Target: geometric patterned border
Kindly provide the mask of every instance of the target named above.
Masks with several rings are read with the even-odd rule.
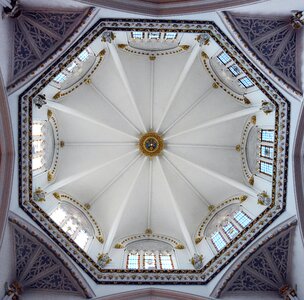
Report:
[[[101,19],[85,34],[77,42],[58,62],[45,71],[39,79],[20,96],[19,107],[20,124],[19,129],[19,176],[20,189],[19,202],[23,210],[51,236],[63,249],[71,257],[92,277],[95,282],[103,284],[206,284],[215,276],[246,247],[284,211],[286,202],[288,149],[289,131],[289,103],[239,50],[215,24],[209,21],[134,19]],[[67,238],[32,199],[32,168],[29,156],[31,149],[32,99],[45,86],[82,51],[106,30],[113,31],[174,31],[180,33],[193,33],[197,34],[206,33],[230,55],[234,57],[235,61],[239,64],[255,85],[263,91],[276,107],[275,118],[275,127],[274,160],[272,190],[272,204],[262,213],[241,233],[214,257],[203,266],[202,270],[155,270],[151,271],[147,270],[101,269],[96,262],[96,257],[90,257],[75,244],[72,240]]]
[[[257,241],[239,258],[237,262],[232,265],[222,277],[212,292],[211,296],[218,298],[227,293],[227,296],[237,291],[242,291],[248,293],[250,295],[257,291],[269,293],[275,292],[276,296],[283,285],[288,283],[288,271],[291,267],[290,262],[291,256],[289,252],[293,241],[292,234],[297,224],[296,218],[292,217],[281,224],[265,235]]]
[[[46,290],[82,295],[88,298],[95,297],[94,293],[81,274],[69,260],[59,247],[47,239],[45,235],[26,221],[10,211],[9,216],[9,221],[13,230],[13,242],[16,254],[16,279],[25,288],[24,293],[29,289],[39,290],[43,291]]]

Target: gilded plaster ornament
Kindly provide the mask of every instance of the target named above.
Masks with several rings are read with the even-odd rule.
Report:
[[[209,59],[209,57],[203,50],[201,53],[202,58],[207,59]]]
[[[185,246],[182,244],[177,244],[175,247],[175,248],[180,250],[185,249]]]
[[[239,144],[235,146],[235,150],[238,152],[242,151],[241,150],[241,145]]]
[[[188,45],[182,45],[178,46],[183,50],[186,51],[191,47]]]
[[[271,199],[267,193],[268,192],[264,191],[262,192],[257,195],[258,199],[257,198],[257,203],[261,205],[267,206],[271,204]]]
[[[198,36],[196,39],[200,46],[205,45],[209,45],[210,38],[209,34],[205,33],[203,33],[199,35]]]
[[[115,244],[114,248],[116,249],[120,249],[124,248],[124,245],[120,244],[122,243],[118,243],[116,244]]]
[[[39,110],[43,105],[47,104],[46,98],[45,94],[39,94],[35,96],[33,100],[33,102],[37,107]]]
[[[153,233],[151,228],[147,228],[145,231],[145,234],[152,234]]]
[[[248,183],[253,186],[254,184],[254,176],[252,176],[248,179]]]
[[[219,86],[215,81],[212,85],[212,86],[214,89],[218,89],[219,87]]]
[[[61,93],[59,90],[53,97],[53,99],[57,100],[58,99],[61,97]]]
[[[57,200],[61,200],[60,194],[58,192],[54,192],[53,195]]]
[[[252,116],[250,120],[252,124],[254,124],[255,126],[256,122],[256,116],[254,116],[256,115]]]
[[[33,195],[33,200],[37,202],[44,202],[45,200],[46,194],[39,186],[35,191]]]
[[[91,206],[89,203],[85,203],[87,204],[84,204],[84,208],[87,210],[88,210],[92,207]]]
[[[102,236],[98,236],[96,237],[98,241],[102,244],[104,243],[104,238]]]
[[[48,109],[47,114],[48,119],[50,119],[53,115],[53,113],[50,109],[49,111]]]
[[[273,103],[265,101],[263,101],[261,106],[261,110],[267,115],[272,112],[274,111],[275,107]]]
[[[139,148],[142,154],[146,156],[152,157],[157,156],[161,153],[164,147],[164,144],[163,139],[158,133],[154,132],[149,132],[143,135],[142,135],[139,141]]]
[[[106,31],[102,33],[101,38],[102,42],[104,42],[111,43],[115,38],[115,34],[113,32],[109,31]]]
[[[109,256],[108,253],[100,253],[98,256],[97,260],[97,264],[102,268],[104,267],[112,261]]]
[[[294,29],[301,29],[303,27],[304,23],[304,11],[298,11],[294,12],[292,17],[291,18],[291,24]]]
[[[243,195],[239,196],[239,199],[241,203],[242,203],[248,199],[248,196],[246,195]]]
[[[194,254],[194,255],[191,260],[190,259],[192,265],[193,265],[196,270],[201,270],[203,267],[203,255]]]
[[[215,208],[215,206],[213,205],[209,205],[208,208],[209,212],[213,211]]]
[[[198,244],[202,241],[203,238],[199,236],[195,238],[195,243]]]
[[[48,171],[47,178],[49,182],[53,180],[54,179],[54,175],[50,172],[49,173]]]

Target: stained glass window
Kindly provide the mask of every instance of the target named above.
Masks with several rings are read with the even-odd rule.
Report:
[[[246,214],[242,211],[238,211],[234,216],[234,220],[240,225],[244,228],[248,226],[252,221],[252,219]]]
[[[139,269],[139,255],[138,253],[134,254],[129,253],[128,255],[127,262],[127,269]]]
[[[264,142],[274,142],[274,131],[272,130],[263,130],[262,128],[261,133],[261,141]]]
[[[144,259],[143,261],[144,269],[156,269],[156,261],[155,256],[152,252],[152,254],[144,254]]]
[[[232,239],[237,236],[239,232],[232,223],[229,222],[227,225],[223,226],[223,229],[225,233],[226,233],[230,240],[231,239]]]
[[[149,32],[148,37],[150,39],[159,39],[160,37],[160,33],[158,32]]]
[[[226,243],[223,237],[220,232],[217,231],[215,232],[211,235],[211,239],[213,244],[218,251],[222,250],[226,245]]]
[[[144,32],[139,32],[135,31],[131,33],[132,38],[135,39],[143,39],[144,37]]]
[[[240,75],[242,72],[240,68],[235,64],[233,65],[228,68],[233,75],[236,76]]]
[[[265,174],[268,175],[272,176],[273,172],[273,165],[270,163],[262,161],[260,161],[260,172]]]
[[[273,157],[274,152],[273,147],[262,145],[261,145],[260,149],[261,153],[260,153],[262,157],[269,158],[269,159],[273,159],[274,155]]]
[[[227,53],[223,52],[221,54],[216,57],[225,65],[231,61],[231,58]]]
[[[249,78],[249,77],[246,76],[240,79],[239,80],[242,85],[246,88],[249,88],[255,85],[253,83]]]
[[[165,39],[168,40],[172,40],[176,38],[177,37],[177,33],[173,32],[168,32],[166,33],[165,34]]]
[[[168,255],[160,254],[159,259],[160,257],[160,268],[163,269],[171,269],[175,268],[173,266],[172,258],[171,255]]]

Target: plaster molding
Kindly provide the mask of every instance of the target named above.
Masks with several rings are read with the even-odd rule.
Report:
[[[14,166],[14,158],[15,154],[13,140],[13,132],[10,115],[7,96],[6,92],[6,88],[3,81],[1,70],[0,71],[0,250],[2,243],[7,220],[7,215],[10,203],[11,192],[13,176]]]

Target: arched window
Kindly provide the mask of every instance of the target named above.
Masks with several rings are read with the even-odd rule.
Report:
[[[172,246],[164,242],[156,240],[143,240],[131,243],[126,247],[126,269],[139,269],[152,270],[159,269],[168,270],[176,268],[176,262],[175,257],[174,250]]]
[[[32,157],[33,155],[32,162],[32,167],[33,171],[39,170],[43,170],[45,165],[46,160],[45,155],[46,146],[45,135],[45,125],[46,121],[34,121],[32,127]]]
[[[244,212],[243,207],[237,204],[232,204],[217,213],[212,219],[206,227],[205,231],[205,236],[207,237],[207,241],[211,242],[212,247],[216,252],[220,251],[231,241],[238,236],[238,234],[252,222],[252,218],[248,214]]]
[[[79,245],[82,249],[87,250],[94,236],[94,230],[87,217],[77,208],[73,205],[67,202],[61,202],[57,207],[51,214],[50,216],[58,225],[60,227]]]
[[[274,148],[273,146],[274,142],[274,132],[275,131],[271,130],[262,129],[261,131],[260,140],[260,152],[259,169],[260,173],[264,174],[265,175],[272,176],[273,172],[273,168]]]

